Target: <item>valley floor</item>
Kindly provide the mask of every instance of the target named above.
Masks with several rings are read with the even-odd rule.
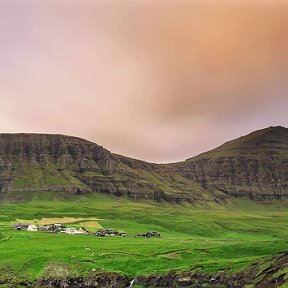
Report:
[[[193,267],[198,271],[212,273],[224,271],[228,273],[234,273],[244,268],[263,257],[288,250],[288,201],[275,201],[271,203],[257,203],[247,200],[236,200],[224,206],[214,204],[204,205],[200,203],[194,206],[190,204],[176,205],[165,203],[145,202],[139,203],[128,199],[102,195],[92,195],[92,196],[69,200],[35,198],[32,202],[19,204],[5,204],[0,209],[0,284],[6,281],[18,281],[24,279],[32,281],[41,277],[84,276],[99,270],[115,272],[133,277],[137,275],[146,275],[154,273],[163,274],[173,269],[187,270]],[[68,220],[67,226],[80,227],[89,223],[91,232],[95,232],[100,227],[128,232],[128,237],[97,237],[81,235],[71,235],[40,232],[17,231],[11,226],[20,219],[35,223],[49,221],[60,221],[63,217],[63,222]],[[135,238],[136,234],[146,233],[148,231],[157,231],[161,233],[161,238]]]

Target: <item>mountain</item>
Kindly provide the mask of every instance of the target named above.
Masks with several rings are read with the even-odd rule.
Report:
[[[155,164],[133,159],[112,153],[99,145],[86,140],[70,136],[41,134],[0,134],[0,193],[2,201],[21,201],[30,199],[36,193],[50,192],[60,197],[69,197],[89,193],[106,193],[118,196],[126,196],[137,199],[143,198],[157,200],[163,199],[171,202],[190,201],[225,201],[231,196],[247,196],[254,199],[288,196],[288,129],[281,127],[270,127],[226,143],[215,149],[182,162],[169,164]]]
[[[47,192],[55,194],[60,197],[68,197],[93,192],[113,194],[119,196],[126,196],[137,199],[144,198],[159,200],[176,201],[215,200],[213,194],[209,193],[199,184],[173,172],[163,166],[132,159],[114,154],[94,143],[79,138],[60,135],[32,134],[0,134],[0,188],[2,201],[20,201],[27,200],[37,193]]]
[[[230,196],[246,196],[253,199],[258,199],[288,196],[288,129],[281,127],[270,127],[265,129],[254,132],[250,134],[228,142],[215,149],[192,158],[188,159],[184,162],[173,165],[175,173],[179,173],[186,178],[198,182],[204,187],[212,187],[221,191]]]

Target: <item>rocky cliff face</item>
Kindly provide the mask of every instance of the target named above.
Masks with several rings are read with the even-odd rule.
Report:
[[[247,196],[253,199],[283,197],[288,196],[288,129],[280,127],[270,127],[226,143],[216,149],[179,163],[159,165],[137,160],[114,154],[94,143],[79,138],[60,135],[34,134],[0,134],[0,186],[1,200],[8,201],[19,201],[28,199],[35,193],[46,191],[65,197],[93,192],[113,194],[119,196],[126,196],[137,199],[144,198],[157,200],[164,199],[168,201],[224,201],[230,196]]]
[[[82,169],[94,169],[96,172],[109,166],[110,152],[99,146],[93,143],[76,138],[59,135],[18,134],[2,134],[0,137],[0,185],[1,191],[12,194],[18,191],[56,191],[60,189],[64,191],[75,193],[82,193],[90,189],[76,179],[73,175]]]
[[[2,201],[21,201],[31,198],[33,193],[39,193],[46,191],[65,197],[93,192],[113,194],[119,196],[126,196],[137,199],[144,198],[157,200],[164,199],[171,201],[179,201],[184,200],[191,201],[204,199],[214,201],[214,196],[209,194],[197,183],[172,172],[164,166],[148,163],[113,154],[102,147],[91,142],[78,138],[60,135],[30,134],[0,134],[0,188]]]
[[[200,183],[204,187],[212,187],[221,191],[230,196],[246,196],[253,199],[274,198],[280,198],[284,196],[288,196],[288,129],[281,127],[272,127],[257,131],[248,135],[226,143],[222,146],[181,163],[175,164],[171,167],[176,173],[180,173],[184,177]]]

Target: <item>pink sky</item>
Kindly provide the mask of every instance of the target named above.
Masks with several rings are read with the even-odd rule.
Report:
[[[266,0],[226,0],[179,1],[133,0],[126,1],[108,0],[1,0],[0,8],[0,132],[35,132],[67,134],[82,137],[97,143],[116,153],[153,162],[166,162],[182,160],[217,146],[228,140],[268,126],[288,126],[287,106],[288,68],[288,1]]]

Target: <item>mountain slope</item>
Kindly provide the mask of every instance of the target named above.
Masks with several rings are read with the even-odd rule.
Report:
[[[288,196],[288,129],[281,127],[270,127],[265,129],[254,132],[250,134],[228,142],[217,148],[189,159],[184,162],[172,165],[175,172],[187,178],[202,184],[203,187],[213,187],[229,195],[236,196],[247,196],[253,199],[260,198],[270,198]]]
[[[191,180],[184,178],[176,173],[172,173],[163,166],[144,162],[113,154],[99,145],[79,138],[60,135],[32,134],[0,134],[0,190],[4,201],[17,201],[31,198],[33,193],[48,191],[57,195],[65,197],[93,192],[105,193],[131,197],[131,198],[165,199],[169,201],[193,200],[209,200],[214,201],[214,196],[210,194],[199,184]]]
[[[188,201],[222,201],[232,196],[247,196],[253,199],[283,197],[288,195],[288,129],[281,127],[270,127],[226,143],[220,147],[187,160],[183,162],[163,165],[144,162],[112,153],[97,144],[75,137],[59,135],[37,134],[0,134],[0,192],[2,201],[20,201],[29,199],[36,193],[47,192],[52,193],[60,197],[68,197],[92,192],[113,194],[119,196],[126,196],[137,199],[143,198],[157,200],[163,199],[171,202]]]

